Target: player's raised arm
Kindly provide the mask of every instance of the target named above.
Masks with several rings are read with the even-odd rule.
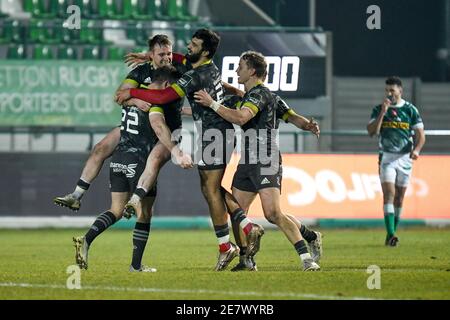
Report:
[[[386,97],[381,105],[380,109],[376,108],[374,110],[372,113],[372,117],[367,126],[367,130],[370,137],[377,135],[380,133],[381,127],[383,120],[383,118],[392,102],[387,98]]]
[[[151,60],[148,53],[129,53],[125,55],[125,57],[124,61],[126,65],[133,68],[141,64]]]
[[[222,84],[226,94],[240,96],[238,97],[243,97],[245,93],[245,92],[231,85],[226,82],[222,81]]]
[[[116,99],[117,95],[126,90],[129,90],[134,88],[138,88],[140,83],[143,81],[142,76],[146,69],[147,68],[138,66],[129,72],[128,74],[117,89],[115,93],[115,100],[120,106],[124,105],[128,106],[135,105],[142,110],[145,111],[144,109],[148,109],[146,106],[147,103],[143,101],[139,101],[138,99],[132,99],[134,100],[128,99],[122,100],[120,101]]]
[[[244,104],[241,109],[236,110],[228,108],[213,100],[211,96],[204,90],[199,90],[194,95],[196,102],[200,103],[205,107],[209,107],[226,120],[237,125],[242,126],[255,116],[256,112],[248,106]]]
[[[125,101],[131,98],[137,98],[145,101],[154,105],[159,105],[166,104],[181,98],[186,94],[181,90],[177,90],[172,86],[161,90],[157,89],[131,89],[121,90],[116,93],[115,99],[117,103],[121,104]]]
[[[132,52],[127,54],[126,53],[124,61],[126,65],[133,68],[141,64],[152,60],[148,52],[146,53],[134,53]],[[177,53],[173,53],[172,56],[172,62],[177,62],[181,64],[185,64],[186,62],[186,58],[183,54]]]
[[[309,120],[306,118],[296,113],[291,109],[290,112],[288,112],[286,120],[296,126],[296,127],[305,131],[309,131],[315,135],[316,135],[318,139],[320,135],[320,128],[318,123],[312,118]]]

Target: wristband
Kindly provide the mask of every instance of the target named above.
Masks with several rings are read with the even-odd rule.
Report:
[[[213,100],[209,107],[215,111],[216,113],[217,111],[221,105],[216,101]]]

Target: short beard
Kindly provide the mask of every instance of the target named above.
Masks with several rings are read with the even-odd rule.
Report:
[[[195,63],[199,61],[201,57],[201,51],[200,53],[192,54],[188,54],[185,56],[187,60],[191,63]]]

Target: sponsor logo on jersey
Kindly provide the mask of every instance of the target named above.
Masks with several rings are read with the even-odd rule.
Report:
[[[150,84],[152,82],[152,78],[150,77],[148,77],[142,82]]]
[[[266,177],[261,181],[261,185],[268,184],[270,184],[270,182]]]
[[[252,94],[252,95],[248,97],[248,101],[256,105],[260,104],[262,98],[261,95],[257,94]]]
[[[110,164],[110,168],[112,168],[114,173],[121,173],[125,174],[127,178],[132,178],[135,176],[136,172],[135,170],[137,166],[137,163],[129,164],[128,165],[124,164],[111,162]]]
[[[387,128],[402,129],[409,130],[410,126],[409,123],[404,122],[390,121],[388,122],[383,122],[382,124],[382,128]]]
[[[191,76],[184,74],[186,75],[182,75],[184,76],[178,80],[178,83],[183,87],[187,87],[189,83],[193,80]]]

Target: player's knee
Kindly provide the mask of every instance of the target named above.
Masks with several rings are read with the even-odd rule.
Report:
[[[394,198],[394,205],[397,207],[401,207],[403,202],[404,196],[402,195],[396,195]]]
[[[102,140],[94,146],[94,147],[91,154],[96,157],[105,159],[106,158],[109,156],[110,152],[108,144]]]
[[[276,210],[267,210],[269,211],[265,211],[264,214],[267,221],[273,224],[278,225],[279,225],[281,216]]]
[[[394,193],[390,192],[384,192],[383,195],[384,203],[391,203],[393,202],[395,197]]]
[[[116,217],[116,221],[120,220],[121,219],[123,215],[123,211],[122,210],[114,209],[116,208],[111,208],[109,211]]]
[[[145,223],[149,223],[151,221],[152,215],[152,211],[151,209],[149,210],[143,210],[142,212],[138,212],[137,216],[137,220],[140,222]]]
[[[207,187],[204,191],[204,195],[207,200],[210,201],[218,201],[221,199],[222,199],[221,193],[215,190],[212,190],[208,188]]]

